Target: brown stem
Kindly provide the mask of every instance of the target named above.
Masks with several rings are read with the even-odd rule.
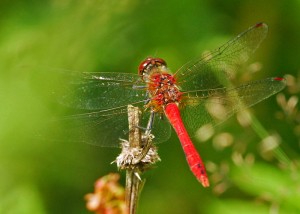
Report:
[[[145,132],[141,132],[140,125],[141,113],[138,107],[128,105],[129,138],[127,142],[127,140],[121,140],[122,151],[116,159],[115,161],[120,169],[126,169],[126,196],[125,198],[129,214],[135,214],[136,212],[139,196],[143,187],[144,183],[140,177],[140,174],[151,167],[155,163],[160,160],[160,159],[157,153],[157,148],[152,144],[152,140],[154,137],[151,133],[151,127],[153,119],[153,113],[150,117],[148,123],[147,128]]]
[[[136,212],[139,198],[143,185],[144,182],[138,178],[134,171],[129,169],[126,172],[126,196],[125,198],[128,209],[130,214],[135,214]]]
[[[141,193],[142,182],[139,178],[137,173],[139,173],[138,168],[134,167],[127,168],[126,173],[126,198],[125,198],[128,209],[130,214],[135,214],[136,212],[139,197],[140,191]],[[140,123],[141,113],[137,107],[132,106],[128,106],[128,111],[129,133],[129,147],[133,149],[136,148],[141,148],[142,146],[140,129],[138,128]]]

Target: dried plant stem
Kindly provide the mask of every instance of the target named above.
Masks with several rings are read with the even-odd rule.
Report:
[[[137,177],[134,171],[135,170],[128,169],[126,172],[126,194],[125,196],[126,204],[128,208],[130,214],[135,214],[136,212],[139,198],[144,182]]]
[[[122,151],[116,159],[115,161],[117,164],[118,168],[126,170],[126,189],[125,187],[126,195],[125,200],[130,214],[135,214],[136,212],[139,196],[144,185],[144,181],[140,177],[141,173],[148,169],[160,159],[157,153],[157,148],[152,144],[152,140],[154,137],[151,133],[151,127],[153,120],[153,112],[150,116],[147,127],[144,133],[140,127],[141,112],[138,107],[128,105],[129,138],[127,142],[127,140],[121,140]]]
[[[126,190],[125,188],[126,193],[125,200],[130,214],[135,214],[136,212],[139,196],[142,186],[142,182],[136,173],[140,172],[136,172],[137,168],[133,167],[135,168],[128,168],[126,171]],[[137,107],[129,106],[128,107],[128,111],[129,133],[129,147],[132,148],[140,148],[142,147],[141,136],[139,125],[140,123],[141,113]]]

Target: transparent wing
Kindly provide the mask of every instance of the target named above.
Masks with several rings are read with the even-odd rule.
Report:
[[[67,81],[63,88],[63,92],[59,97],[59,103],[69,107],[77,109],[92,110],[98,110],[103,109],[114,108],[126,105],[144,100],[146,96],[145,84],[143,84],[138,75],[127,73],[89,73],[85,72],[76,77],[71,80]]]
[[[226,82],[231,75],[236,71],[240,64],[244,63],[258,47],[265,37],[266,37],[268,29],[267,25],[263,23],[259,23],[251,27],[247,30],[225,44],[216,50],[210,53],[203,56],[202,58],[193,60],[189,62],[180,68],[176,73],[178,80],[178,85],[180,85],[183,91],[194,90],[209,89],[219,88],[227,84]]]
[[[128,139],[128,122],[127,105],[130,104],[139,107],[143,111],[145,103],[148,98],[146,92],[145,84],[138,75],[129,73],[83,72],[85,73],[61,69],[53,68],[35,67],[35,80],[38,84],[37,91],[49,96],[50,94],[52,100],[72,109],[78,109],[74,111],[71,110],[75,115],[60,118],[56,120],[48,122],[39,130],[37,134],[40,139],[56,141],[83,142],[100,146],[115,147],[119,146],[120,138],[124,139]],[[155,136],[154,143],[166,141],[170,135],[170,127],[167,121],[161,120],[159,114],[154,117],[154,123],[152,132]],[[149,112],[143,112],[141,123],[140,127],[146,127],[150,116]]]
[[[127,105],[113,109],[68,116],[61,119],[49,122],[41,133],[42,137],[47,139],[60,141],[75,142],[82,142],[94,145],[108,147],[120,147],[120,139],[128,140],[128,120]],[[152,133],[155,137],[153,141],[155,143],[165,142],[170,136],[170,126],[168,121],[160,119],[160,115],[155,115]],[[146,128],[150,116],[150,112],[143,112],[140,125],[141,129],[143,133],[143,127]],[[142,111],[144,102],[139,102],[134,104],[135,106],[139,106]]]
[[[281,78],[267,78],[267,79],[250,82],[232,89],[224,88],[219,88],[207,90],[198,90],[185,93],[183,101],[184,108],[182,110],[182,117],[188,130],[193,133],[203,125],[208,124],[215,125],[225,120],[240,110],[254,105],[280,91],[284,88],[286,84],[285,79]]]

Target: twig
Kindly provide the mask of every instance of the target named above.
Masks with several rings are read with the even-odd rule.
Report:
[[[158,156],[156,147],[152,144],[152,140],[154,137],[151,133],[150,126],[153,120],[153,114],[151,114],[145,133],[141,133],[140,124],[141,113],[138,107],[128,105],[129,138],[128,141],[122,139],[122,151],[115,161],[120,169],[126,169],[126,197],[125,199],[127,204],[128,210],[130,214],[135,214],[136,212],[139,197],[145,181],[141,179],[140,174],[146,170],[150,168],[150,166],[160,160],[159,156]]]
[[[137,175],[138,171],[135,171],[139,169],[135,167],[133,168],[128,168],[126,172],[126,187],[125,189],[126,193],[125,198],[128,209],[130,214],[135,214],[136,212],[139,196],[140,193],[143,185],[141,184],[143,183]],[[140,123],[141,113],[137,107],[129,106],[128,107],[128,112],[129,134],[129,147],[134,148],[142,148],[141,136],[140,129],[138,128]]]
[[[136,213],[139,197],[145,181],[140,180],[140,178],[135,174],[134,170],[132,170],[128,169],[126,172],[126,181],[125,198],[126,204],[130,214],[134,214]]]

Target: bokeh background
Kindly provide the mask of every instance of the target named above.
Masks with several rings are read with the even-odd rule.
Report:
[[[79,71],[136,72],[139,62],[149,55],[164,58],[173,70],[207,50],[213,50],[257,22],[265,21],[269,26],[268,36],[237,81],[275,76],[285,76],[289,86],[278,95],[274,96],[250,109],[253,120],[245,120],[245,114],[239,114],[215,129],[213,135],[197,140],[196,145],[207,165],[211,187],[204,189],[189,171],[180,145],[174,133],[168,143],[159,144],[159,153],[162,160],[156,167],[144,175],[147,181],[140,198],[139,213],[258,213],[300,213],[299,140],[300,133],[298,105],[300,54],[300,1],[294,0],[281,1],[277,0],[259,1],[255,0],[205,1],[190,0],[182,1],[135,0],[113,1],[104,0],[94,1],[48,0],[40,1],[31,0],[27,1],[0,1],[0,174],[0,213],[89,213],[85,207],[84,195],[93,191],[93,186],[96,179],[108,173],[118,171],[115,165],[110,165],[120,150],[97,147],[85,144],[56,142],[34,138],[34,133],[54,115],[64,111],[44,93],[50,76],[46,71],[44,78],[35,78],[36,69],[30,67],[53,68],[57,67]],[[124,184],[125,173],[121,171],[121,183]]]

